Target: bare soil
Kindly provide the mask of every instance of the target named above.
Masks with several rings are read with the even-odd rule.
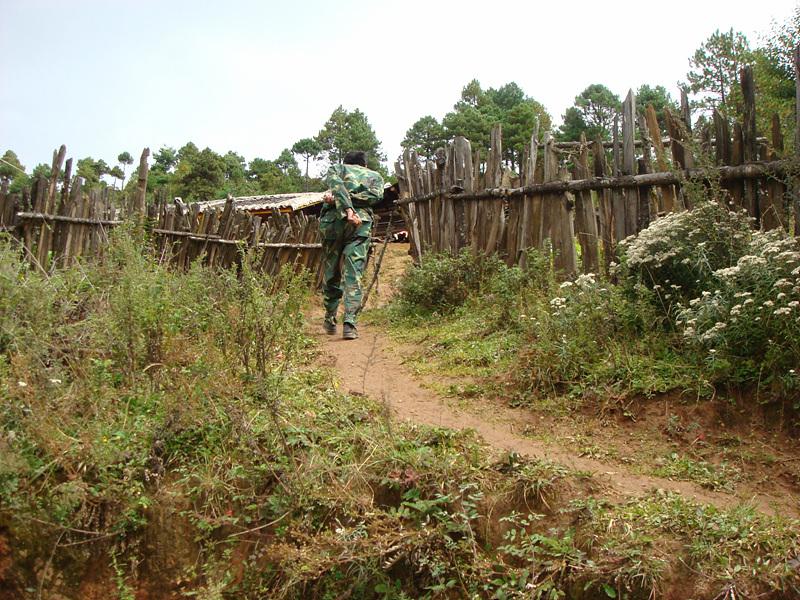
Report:
[[[598,410],[560,417],[530,408],[511,408],[503,398],[445,397],[430,389],[442,380],[429,376],[416,376],[403,362],[418,349],[399,344],[378,326],[359,326],[360,339],[349,341],[322,333],[320,311],[316,306],[309,320],[313,335],[321,342],[321,361],[337,371],[343,390],[382,401],[396,419],[447,428],[475,430],[486,443],[496,449],[563,464],[573,470],[591,473],[603,496],[613,501],[624,501],[657,489],[679,493],[688,499],[722,508],[748,502],[764,513],[796,517],[800,514],[800,453],[795,442],[749,415],[738,414],[727,405],[718,406],[714,401],[687,402],[679,397],[666,397],[644,401],[630,410],[617,410],[601,403]],[[651,476],[659,458],[674,452],[713,464],[722,461],[735,463],[741,476],[731,491],[711,490],[695,482]],[[400,277],[410,263],[406,245],[390,244],[383,265],[378,294],[369,301],[372,307],[389,301]]]

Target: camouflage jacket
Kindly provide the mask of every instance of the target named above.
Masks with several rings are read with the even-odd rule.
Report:
[[[336,204],[324,204],[320,217],[321,227],[326,235],[326,229],[333,230],[343,228],[340,222],[336,228],[332,227],[336,221],[346,221],[346,208],[351,208],[355,210],[363,222],[354,235],[359,236],[369,236],[373,217],[370,207],[380,202],[383,198],[384,181],[380,174],[370,169],[357,165],[334,164],[329,168],[325,177],[325,183],[332,193]]]

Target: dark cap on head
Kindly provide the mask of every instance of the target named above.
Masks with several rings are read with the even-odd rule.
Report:
[[[350,151],[352,152],[347,152],[343,160],[344,164],[354,165],[367,166],[367,159],[366,152],[362,151]]]

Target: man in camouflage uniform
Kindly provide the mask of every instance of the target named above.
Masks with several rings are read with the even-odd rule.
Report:
[[[325,310],[324,331],[333,336],[336,332],[337,313],[340,300],[344,296],[343,338],[348,339],[357,339],[356,323],[362,300],[361,281],[367,260],[373,217],[370,207],[383,200],[384,183],[380,174],[366,167],[366,154],[362,152],[349,152],[344,159],[344,164],[331,165],[324,180],[330,191],[326,194],[320,218],[324,261],[323,296]]]

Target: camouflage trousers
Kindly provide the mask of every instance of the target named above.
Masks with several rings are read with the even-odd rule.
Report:
[[[323,239],[323,298],[326,315],[328,319],[336,316],[341,298],[344,298],[344,322],[355,326],[362,301],[362,290],[361,281],[366,265],[370,241],[369,237],[356,236],[352,237],[340,236],[334,239]]]

